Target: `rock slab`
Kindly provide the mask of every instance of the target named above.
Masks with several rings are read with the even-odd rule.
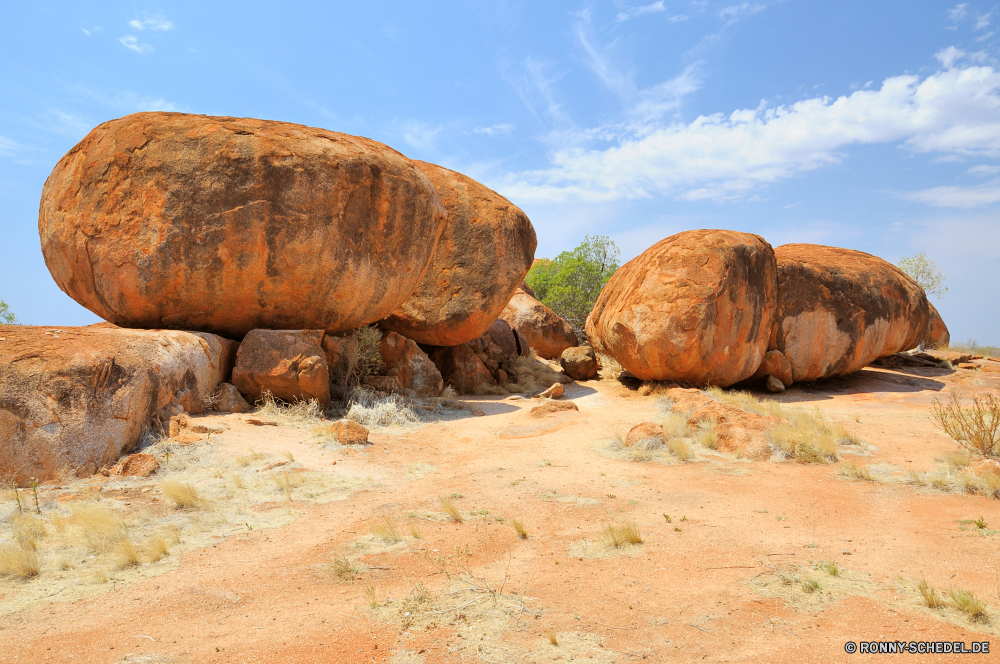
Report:
[[[80,304],[109,321],[125,327],[205,330],[239,339],[254,328],[349,330],[384,318],[408,300],[424,276],[445,221],[444,208],[431,182],[412,161],[385,145],[363,138],[285,122],[154,112],[131,115],[99,125],[59,161],[43,187],[38,227],[46,264],[59,287]]]
[[[380,353],[383,360],[383,372],[386,376],[395,378],[401,387],[411,391],[418,397],[439,397],[443,391],[444,383],[440,372],[424,351],[411,339],[390,331],[383,336],[380,347]]]
[[[699,385],[727,386],[752,376],[762,362],[774,320],[776,296],[776,266],[773,248],[758,235],[723,230],[686,231],[660,241],[618,270],[604,288],[587,320],[586,330],[591,347],[610,355],[639,380],[675,381]]]
[[[471,341],[482,335],[499,316],[531,266],[537,242],[532,224],[522,211],[502,196],[467,176],[433,164],[417,161],[416,164],[433,184],[447,211],[448,219],[426,273],[413,294],[396,310],[382,322],[382,326],[424,345],[452,346]]]
[[[24,486],[32,476],[44,482],[66,471],[85,477],[116,461],[121,454],[134,448],[149,425],[165,421],[183,410],[181,400],[204,405],[230,372],[236,343],[212,334],[157,330],[125,330],[106,323],[87,327],[54,328],[30,326],[5,326],[0,345],[0,477],[12,479]]]

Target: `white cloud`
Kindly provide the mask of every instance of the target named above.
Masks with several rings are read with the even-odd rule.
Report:
[[[20,146],[15,142],[0,135],[0,155],[9,154],[13,154]]]
[[[148,16],[142,20],[136,19],[129,21],[128,25],[138,30],[167,31],[175,28],[171,21],[167,20],[161,15],[156,15]]]
[[[425,152],[431,152],[435,149],[438,135],[445,128],[441,126],[433,126],[428,123],[424,123],[414,120],[406,120],[400,124],[400,130],[404,141],[413,148]]]
[[[91,36],[91,32],[85,28],[81,28],[81,29],[88,37]]]
[[[138,41],[136,37],[132,35],[127,35],[119,38],[119,42],[123,44],[127,48],[143,55],[153,52],[154,50],[153,46]]]
[[[992,165],[980,165],[970,168],[966,171],[972,175],[994,175],[1000,173],[1000,166]]]
[[[959,49],[954,46],[950,46],[935,54],[935,58],[939,60],[944,67],[950,69],[956,61],[960,59],[966,55],[965,51]]]
[[[619,134],[612,147],[601,149],[568,146],[550,153],[550,168],[508,175],[505,191],[513,198],[554,201],[575,198],[598,201],[645,198],[665,194],[691,200],[744,198],[755,188],[846,159],[842,151],[850,145],[901,142],[912,151],[995,157],[1000,154],[1000,73],[989,67],[967,67],[938,72],[922,79],[910,74],[886,79],[880,89],[859,91],[838,98],[818,97],[771,109],[762,103],[758,108],[701,116],[688,123],[626,123],[589,130],[590,135]]]
[[[996,30],[993,30],[989,32],[976,37],[976,41],[980,42],[987,40],[991,38],[998,33]]]
[[[965,18],[967,14],[967,3],[963,3],[957,5],[949,11],[949,18],[953,21],[958,22]]]
[[[985,28],[989,26],[993,11],[991,11],[986,14],[981,14],[977,15],[977,19],[976,24],[974,28],[977,31]]]
[[[729,24],[734,23],[744,18],[766,9],[765,5],[753,3],[742,3],[744,4],[728,6],[718,12],[718,16]]]
[[[502,134],[506,134],[512,131],[515,127],[513,124],[505,123],[503,124],[496,124],[489,127],[478,127],[474,129],[474,133],[479,134],[484,134],[490,137],[494,137]]]
[[[663,0],[658,1],[648,5],[631,8],[619,13],[616,18],[616,22],[621,22],[640,15],[652,13],[660,13],[666,11]]]
[[[961,186],[943,186],[902,194],[901,197],[906,200],[923,203],[935,207],[958,208],[975,208],[1000,202],[1000,177],[983,184],[965,187]]]

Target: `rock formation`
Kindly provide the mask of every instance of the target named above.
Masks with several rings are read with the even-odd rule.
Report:
[[[790,364],[794,382],[809,381],[858,371],[880,357],[916,347],[923,339],[928,327],[929,315],[928,303],[923,290],[901,270],[880,258],[858,251],[811,244],[788,244],[775,249],[778,269],[777,310],[768,349],[781,351]]]
[[[564,350],[578,345],[577,336],[569,322],[559,316],[520,287],[503,310],[501,318],[526,337],[529,346],[534,349],[539,356],[548,359],[558,359]]]
[[[586,324],[591,346],[614,357],[628,372],[642,380],[677,381],[700,385],[728,386],[752,376],[762,361],[773,324],[776,298],[775,259],[771,246],[757,235],[723,230],[687,231],[664,239],[619,269],[605,286]]]
[[[567,348],[560,356],[560,366],[567,375],[576,380],[589,380],[595,378],[598,372],[598,361],[593,348],[588,346]]]
[[[409,159],[384,145],[368,139],[283,122],[154,112],[131,115],[99,125],[59,161],[43,187],[39,218],[41,243],[47,266],[61,289],[92,312],[123,327],[206,330],[238,339],[254,328],[347,330],[382,319],[409,299],[426,272],[445,221],[443,205],[429,180]]]
[[[324,334],[323,330],[251,330],[240,345],[231,381],[251,404],[260,399],[264,391],[268,391],[276,398],[288,402],[315,399],[323,406],[330,404],[329,371],[322,345]]]
[[[427,271],[414,293],[382,323],[384,327],[425,345],[452,346],[476,339],[485,332],[501,313],[531,265],[537,241],[534,229],[525,214],[505,198],[465,175],[431,164],[417,161],[417,165],[433,184],[447,211],[448,220]]]
[[[424,351],[412,340],[390,331],[383,336],[380,348],[383,364],[382,372],[388,377],[395,378],[402,389],[408,390],[421,397],[439,397],[444,387],[444,383],[440,372]]]
[[[950,333],[940,314],[934,305],[928,302],[929,318],[928,331],[926,337],[926,346],[932,349],[943,348],[947,348],[950,344]]]
[[[430,357],[440,372],[445,382],[461,394],[473,394],[482,393],[493,386],[516,381],[518,357],[527,354],[528,348],[523,337],[518,335],[504,320],[496,320],[482,336],[468,343],[450,347],[443,347],[431,350]]]
[[[230,371],[236,343],[208,333],[125,330],[106,324],[84,327],[57,328],[28,326],[4,326],[0,348],[0,477],[12,478],[22,485],[32,477],[47,481],[65,470],[84,476],[116,461],[120,455],[134,448],[148,425],[183,411],[182,401],[198,412],[204,412],[206,402]]]

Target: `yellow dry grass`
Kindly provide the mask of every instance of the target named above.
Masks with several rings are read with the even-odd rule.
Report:
[[[177,508],[184,509],[192,509],[204,507],[207,503],[192,484],[172,481],[165,481],[160,484],[160,488],[165,498],[174,504]]]
[[[610,523],[605,525],[603,531],[603,539],[606,544],[615,548],[619,548],[630,545],[634,545],[644,543],[636,523],[632,521],[623,523]]]

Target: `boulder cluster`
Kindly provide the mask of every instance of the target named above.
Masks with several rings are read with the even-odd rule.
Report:
[[[680,233],[662,240],[614,273],[585,324],[590,345],[618,361],[630,373],[641,380],[674,381],[695,385],[727,386],[749,379],[766,380],[769,390],[780,391],[794,382],[811,381],[854,372],[883,357],[927,343],[933,346],[947,344],[949,333],[920,286],[898,268],[877,257],[862,252],[819,245],[791,244],[774,248],[758,235],[722,230],[699,230]]]

